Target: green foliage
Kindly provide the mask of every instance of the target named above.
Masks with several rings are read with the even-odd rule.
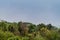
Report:
[[[26,23],[19,22],[18,25],[18,30],[22,36],[24,36],[28,34],[28,31],[29,29]],[[19,26],[19,24],[20,24],[20,25]]]
[[[35,31],[36,25],[31,24],[29,27],[29,31],[30,33]]]
[[[33,39],[36,40],[45,40],[42,36],[38,35]]]
[[[23,39],[17,36],[15,37],[11,37],[7,39],[9,40],[21,40]]]
[[[7,24],[4,22],[0,22],[0,26],[1,30],[6,31],[7,31]]]
[[[0,24],[0,40],[60,40],[60,29],[59,29],[54,26],[50,24],[46,25],[42,23],[38,25],[36,25],[31,23],[25,22],[17,22],[19,23],[13,22],[1,21]]]
[[[23,37],[22,36],[22,40],[29,40],[29,37],[25,37],[27,36]]]
[[[11,25],[9,25],[8,29],[10,32],[14,32],[15,30],[13,26]]]
[[[10,37],[13,37],[15,35],[12,33],[8,32],[4,32],[0,30],[0,40],[6,40]]]

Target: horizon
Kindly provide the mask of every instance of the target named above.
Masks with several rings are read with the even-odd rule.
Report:
[[[42,23],[47,24],[51,24],[58,27],[60,26],[60,18],[59,20],[60,14],[60,0],[0,0],[0,20],[5,20],[11,22],[19,22],[17,21],[30,22],[36,24]]]

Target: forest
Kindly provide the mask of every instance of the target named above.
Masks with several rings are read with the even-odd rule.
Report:
[[[3,20],[1,21],[0,22],[0,40],[60,40],[60,28],[57,27],[51,24],[47,24],[47,25],[43,23],[38,24],[38,25],[28,22],[21,22],[23,21],[17,22],[8,22]]]

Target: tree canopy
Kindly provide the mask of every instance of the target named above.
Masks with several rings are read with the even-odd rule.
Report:
[[[18,22],[13,22],[1,21],[0,24],[0,40],[60,40],[60,28],[58,28],[51,24],[47,24],[47,25],[43,23],[36,25],[32,23],[26,22],[20,22],[16,23]]]

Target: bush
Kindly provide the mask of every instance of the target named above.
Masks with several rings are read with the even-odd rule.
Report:
[[[22,40],[29,40],[29,37],[23,37]]]
[[[8,38],[8,40],[21,40],[23,39],[17,36],[13,37]]]
[[[13,33],[8,32],[4,32],[0,30],[0,40],[6,40],[10,37],[13,37],[14,36]]]

